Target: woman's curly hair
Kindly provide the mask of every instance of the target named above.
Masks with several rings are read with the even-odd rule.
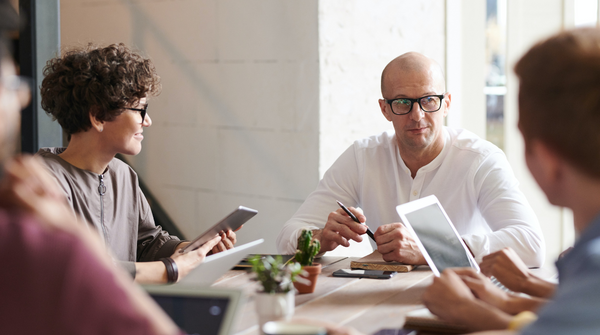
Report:
[[[160,78],[156,73],[153,63],[134,52],[121,43],[101,48],[90,44],[85,48],[68,51],[63,56],[52,59],[48,61],[43,71],[44,77],[41,88],[41,104],[43,109],[56,120],[69,135],[82,131],[88,131],[91,127],[89,112],[101,121],[112,121],[123,112],[123,108],[137,105],[142,98],[159,95],[161,89]]]

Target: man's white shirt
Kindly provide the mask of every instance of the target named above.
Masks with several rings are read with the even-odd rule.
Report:
[[[315,191],[311,193],[296,213],[284,226],[277,239],[278,252],[289,254],[295,253],[298,236],[303,229],[323,229],[329,213],[337,209],[336,199],[348,206],[361,207],[367,219],[366,224],[374,231],[381,225],[402,221],[396,211],[397,205],[433,194],[438,198],[459,233],[479,262],[483,256],[506,247],[512,247],[528,266],[541,266],[544,260],[545,244],[537,218],[522,192],[518,189],[518,183],[504,154],[499,148],[466,130],[444,127],[445,142],[442,151],[432,162],[418,170],[414,179],[401,157],[394,132],[389,131],[357,141],[342,154],[325,174]]]

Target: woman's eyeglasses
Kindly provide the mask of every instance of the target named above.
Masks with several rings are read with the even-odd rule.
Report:
[[[124,108],[124,109],[136,111],[140,112],[142,119],[141,123],[144,123],[145,117],[147,112],[148,104],[145,104],[142,109],[138,108]]]

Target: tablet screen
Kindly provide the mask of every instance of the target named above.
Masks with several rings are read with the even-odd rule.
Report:
[[[440,208],[437,204],[432,204],[406,214],[405,215],[410,224],[429,255],[436,267],[441,273],[445,268],[454,267],[471,267],[467,252],[461,243],[460,238],[454,231]]]
[[[187,246],[183,250],[183,252],[188,252],[198,248],[221,232],[230,229],[234,231],[238,229],[242,225],[251,218],[257,214],[256,210],[242,206],[239,207],[212,227],[199,236]]]

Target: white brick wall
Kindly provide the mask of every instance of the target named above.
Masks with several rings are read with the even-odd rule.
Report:
[[[394,58],[408,51],[418,51],[434,59],[444,66],[445,47],[444,10],[444,1],[436,0],[422,0],[418,1],[406,0],[328,0],[319,2],[319,45],[320,65],[320,159],[319,168],[321,176],[342,152],[357,139],[375,134],[393,127],[381,113],[377,100],[381,98],[380,79],[383,68]]]

